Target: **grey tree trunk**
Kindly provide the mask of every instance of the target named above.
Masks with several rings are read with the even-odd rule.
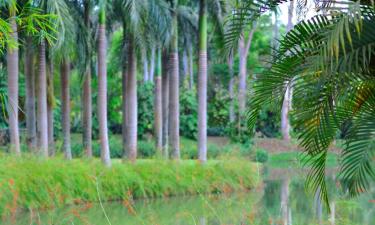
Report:
[[[127,137],[126,132],[127,132],[128,116],[127,94],[127,84],[128,74],[127,76],[128,70],[128,56],[127,58],[128,52],[127,54],[128,41],[126,33],[126,21],[123,21],[123,52],[122,63],[123,61],[122,70],[122,133],[123,153],[123,158],[127,158],[127,152],[126,145],[127,147],[126,141]]]
[[[92,156],[92,99],[91,76],[91,56],[92,52],[89,44],[88,51],[88,57],[89,59],[87,63],[84,78],[82,98],[82,113],[83,137],[82,135],[83,142],[83,146],[86,157],[91,158]],[[84,1],[84,20],[86,28],[91,31],[90,22],[90,1]]]
[[[142,49],[141,53],[142,57],[143,65],[143,80],[144,82],[148,82],[149,80],[148,62],[146,49]]]
[[[207,11],[206,0],[200,0],[199,21],[199,56],[198,79],[198,150],[199,154],[198,157],[199,161],[203,163],[207,161]]]
[[[291,89],[292,84],[287,84],[287,85],[282,106],[281,117],[281,131],[283,140],[288,141],[290,141],[290,130],[289,113],[291,105],[292,97],[292,87]],[[294,1],[290,1],[290,4],[288,8],[288,14],[287,33],[291,30],[293,26],[293,21],[292,23],[293,17],[294,5]]]
[[[48,130],[47,107],[47,88],[46,65],[46,46],[45,41],[46,40],[42,39],[39,45],[39,67],[37,95],[38,99],[37,100],[37,120],[38,144],[39,154],[44,157],[48,157]]]
[[[230,107],[229,110],[229,120],[232,124],[235,120],[235,116],[234,101],[234,77],[233,60],[233,54],[231,54],[228,58],[228,64],[230,77],[229,86]]]
[[[182,61],[183,73],[181,77],[182,83],[183,85],[185,81],[186,80],[188,75],[189,75],[189,64],[187,50],[185,49],[183,50]]]
[[[107,111],[107,74],[106,57],[107,43],[104,23],[100,23],[99,28],[98,37],[99,35],[98,44],[98,109],[99,131],[99,136],[101,151],[101,160],[105,166],[111,166],[110,154],[108,138]]]
[[[89,65],[86,70],[83,86],[83,96],[82,100],[83,108],[82,116],[83,124],[83,146],[86,157],[91,158],[93,154],[92,151],[92,98],[91,77],[91,68]]]
[[[126,98],[127,108],[127,116],[126,143],[127,154],[128,158],[131,162],[135,162],[137,157],[137,132],[138,116],[137,112],[138,107],[137,98],[137,73],[136,75],[137,67],[136,54],[134,46],[135,42],[133,34],[129,39],[128,48],[128,69],[126,86],[127,100]]]
[[[27,133],[26,142],[28,147],[31,151],[35,151],[37,142],[36,133],[36,124],[35,91],[35,78],[34,63],[34,59],[32,45],[32,41],[31,37],[26,38],[25,55],[25,78],[26,100],[26,127]]]
[[[18,102],[18,93],[19,85],[18,87],[19,73],[19,53],[18,46],[13,47],[8,47],[7,52],[7,59],[8,81],[8,113],[9,121],[10,143],[10,152],[19,155],[21,154],[20,145],[18,114],[19,105]],[[18,44],[18,30],[16,22],[15,17],[11,17],[10,22],[12,31],[11,38]]]
[[[170,61],[170,67],[169,90],[169,98],[170,96],[169,103],[169,143],[171,150],[173,159],[180,159],[180,152],[179,121],[179,67],[178,44],[178,35],[177,16],[175,12],[173,15],[173,22],[172,26],[173,31],[171,44]]]
[[[194,66],[193,57],[194,57],[193,54],[193,49],[191,45],[190,45],[188,49],[189,59],[189,87],[190,91],[193,87],[194,85],[194,77],[193,64]]]
[[[69,160],[73,159],[72,158],[71,148],[70,127],[70,87],[69,83],[70,75],[70,64],[68,60],[64,59],[61,63],[61,72],[60,70],[61,78],[61,89],[62,111],[62,124],[63,140],[63,144],[62,149],[64,153],[65,158]]]
[[[163,60],[162,69],[162,140],[163,156],[166,158],[170,157],[169,156],[168,140],[169,128],[169,62],[168,53],[165,51],[163,51],[162,62]]]
[[[150,82],[154,82],[155,68],[155,58],[156,50],[154,46],[151,49],[150,63],[149,74],[149,80]]]
[[[52,58],[50,59],[49,60],[49,66],[47,78],[47,107],[48,127],[48,144],[49,156],[54,156],[55,154],[54,130],[54,117],[53,113],[54,101],[54,89],[53,76],[54,71]]]

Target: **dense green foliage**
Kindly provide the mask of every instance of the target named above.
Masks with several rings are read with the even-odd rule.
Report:
[[[229,192],[237,190],[246,190],[254,187],[258,181],[258,176],[256,172],[256,165],[242,160],[236,160],[236,163],[223,161],[211,161],[202,166],[197,161],[185,161],[177,162],[153,160],[141,160],[134,164],[123,164],[119,162],[114,162],[112,168],[106,168],[97,161],[90,161],[74,160],[70,162],[57,158],[46,160],[31,157],[17,158],[2,156],[0,166],[0,215],[5,216],[13,213],[18,208],[47,208],[82,202],[99,202],[99,196],[102,201],[109,200],[130,200],[134,198],[153,197],[162,197],[178,195],[192,195],[196,194]]]

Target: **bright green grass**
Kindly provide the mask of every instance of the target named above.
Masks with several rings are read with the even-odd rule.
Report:
[[[282,152],[284,153],[279,153],[270,155],[269,158],[267,165],[271,167],[281,168],[292,167],[301,167],[305,161],[301,152]],[[328,153],[327,162],[327,166],[330,167],[335,167],[337,164],[337,158],[336,154],[330,153]]]
[[[111,168],[106,168],[97,160],[87,161],[78,159],[68,162],[59,158],[44,160],[29,156],[18,158],[3,155],[0,160],[0,216],[13,214],[16,209],[23,208],[52,208],[79,202],[98,202],[100,197],[102,201],[113,200],[122,200],[132,198],[142,198],[161,197],[179,195],[190,195],[210,193],[218,193],[244,190],[253,188],[259,181],[258,171],[255,164],[242,160],[218,161],[220,160],[210,161],[203,165],[194,160],[184,160],[179,162],[156,160],[140,160],[135,164],[124,163],[120,160],[114,160]]]

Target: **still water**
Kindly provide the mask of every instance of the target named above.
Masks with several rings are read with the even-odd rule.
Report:
[[[103,225],[107,224],[118,225],[212,225],[245,225],[249,224],[262,225],[307,225],[324,224],[347,225],[375,225],[375,196],[374,192],[349,200],[337,193],[337,185],[333,180],[329,183],[331,203],[331,213],[327,212],[323,205],[313,196],[306,194],[304,187],[303,173],[297,173],[278,169],[266,171],[264,183],[255,190],[245,193],[240,193],[229,195],[218,195],[187,197],[178,197],[165,199],[143,200],[97,204],[78,205],[56,210],[40,212],[36,211],[26,212],[3,222],[7,224],[88,224]]]

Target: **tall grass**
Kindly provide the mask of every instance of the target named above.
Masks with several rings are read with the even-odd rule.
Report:
[[[130,200],[134,198],[143,198],[162,197],[178,195],[192,195],[197,194],[230,192],[250,189],[254,187],[259,180],[255,164],[240,160],[232,161],[210,161],[206,164],[202,165],[195,161],[185,160],[178,162],[155,160],[140,160],[135,164],[123,163],[119,160],[114,162],[112,168],[104,168],[98,160],[87,161],[78,159],[68,162],[59,158],[45,160],[29,156],[19,158],[8,156],[2,156],[0,160],[0,215],[5,216],[14,215],[18,208],[31,209],[35,208],[44,209],[60,207],[66,204],[74,204],[86,202],[97,202],[100,197],[103,201],[114,200]]]

